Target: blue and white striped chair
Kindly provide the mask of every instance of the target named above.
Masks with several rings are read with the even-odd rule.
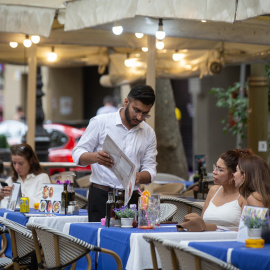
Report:
[[[32,230],[33,238],[35,243],[38,265],[40,269],[48,269],[60,270],[67,266],[73,264],[71,269],[75,269],[76,265],[76,261],[85,256],[87,260],[87,270],[92,269],[92,262],[91,258],[89,254],[90,251],[101,252],[111,255],[115,259],[117,266],[117,270],[122,269],[122,262],[119,256],[113,251],[97,247],[79,239],[43,225],[32,223],[27,223],[26,227]],[[40,243],[44,254],[44,260],[42,260],[41,253],[39,247]]]
[[[27,267],[29,267],[33,266],[33,262],[32,259],[34,258],[35,252],[35,251],[32,234],[30,230],[29,230],[24,226],[16,222],[0,217],[0,224],[6,227],[9,232],[11,240],[11,244],[13,257],[11,262],[15,270]],[[6,266],[5,269],[9,269]]]
[[[5,252],[7,248],[7,239],[5,233],[9,233],[8,232],[4,227],[0,226],[0,235],[2,239],[2,246],[0,252],[0,256],[2,256]],[[1,257],[0,260],[0,269],[6,267],[4,266],[11,265],[11,267],[13,263],[11,259],[6,257]]]

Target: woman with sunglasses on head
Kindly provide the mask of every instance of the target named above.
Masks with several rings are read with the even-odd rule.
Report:
[[[248,150],[244,150],[236,149],[235,150],[231,150],[224,153],[220,156],[217,162],[213,167],[213,176],[215,185],[211,187],[207,196],[202,213],[202,217],[205,223],[215,224],[217,226],[223,226],[229,229],[233,230],[237,230],[243,208],[247,201],[239,194],[239,191],[234,182],[234,175],[239,158],[244,154],[248,154],[252,153]]]
[[[241,195],[247,200],[247,204],[252,206],[265,207],[270,209],[270,170],[268,165],[262,157],[255,155],[245,155],[239,159],[238,165],[235,173],[234,174],[234,179],[236,188],[238,188]]]
[[[11,172],[11,176],[5,181],[8,185],[8,187],[3,187],[0,195],[2,200],[3,196],[1,195],[8,196],[11,194],[12,187],[14,182],[21,183],[21,189],[22,197],[29,197],[29,205],[32,209],[34,207],[34,203],[40,202],[42,195],[42,185],[45,183],[50,183],[50,179],[48,175],[44,169],[40,165],[38,158],[33,150],[30,145],[26,144],[18,144],[10,147],[11,157],[11,163],[10,168]]]

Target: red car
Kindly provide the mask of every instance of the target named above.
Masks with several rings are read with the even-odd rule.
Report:
[[[44,124],[43,126],[48,132],[50,137],[49,156],[48,158],[50,162],[73,162],[72,155],[72,151],[75,146],[84,132],[85,128],[79,129],[71,126],[60,124]],[[27,131],[28,128],[26,124],[22,122],[13,120],[7,120],[0,123],[0,134],[5,135],[10,146],[11,145],[18,144],[22,142],[23,137]],[[77,172],[77,177],[90,173],[91,167],[87,166],[88,167],[78,167],[69,169]],[[65,171],[65,168],[54,168],[49,171],[50,175],[54,173]]]
[[[76,145],[83,133],[85,129],[80,129],[73,127],[61,124],[44,124],[43,126],[50,135],[49,162],[73,162],[72,155],[72,150]],[[79,172],[80,171],[89,171],[89,174],[91,169],[90,165],[86,167],[81,167],[71,168],[70,170]],[[50,175],[56,173],[61,172],[66,170],[63,168],[54,168],[50,170]]]

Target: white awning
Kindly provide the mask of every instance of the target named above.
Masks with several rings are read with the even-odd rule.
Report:
[[[0,5],[0,32],[21,33],[33,35],[38,35],[46,37],[49,37],[51,29],[55,14],[55,10],[53,9],[34,7],[18,6]]]

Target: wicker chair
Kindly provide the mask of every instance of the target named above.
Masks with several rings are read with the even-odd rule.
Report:
[[[168,182],[170,183],[183,181],[187,181],[186,180],[178,176],[172,174],[164,173],[157,173],[156,175],[156,179],[155,177],[154,182],[159,183],[157,182],[164,183]]]
[[[176,206],[172,204],[171,204],[164,203],[160,204],[160,222],[165,222],[171,220],[175,214],[177,210],[177,207]]]
[[[2,240],[2,246],[0,252],[0,256],[2,256],[5,252],[7,248],[7,239],[5,233],[9,233],[8,232],[4,227],[0,226],[0,233]],[[8,265],[11,265],[11,267],[13,263],[11,259],[6,257],[1,257],[0,260],[0,269]]]
[[[239,270],[239,269],[230,264],[227,263],[217,258],[206,253],[193,248],[188,246],[182,245],[174,241],[164,240],[163,243],[164,247],[167,247],[171,252],[171,256],[174,270],[179,270],[177,269],[186,270],[198,270],[196,269],[205,270],[219,270],[223,269],[234,270]]]
[[[78,204],[80,209],[86,209],[88,203],[88,199],[85,197],[75,192],[75,200],[76,200]]]
[[[31,231],[29,230],[24,226],[20,224],[10,220],[0,217],[0,223],[8,229],[10,235],[11,241],[12,252],[13,256],[12,260],[13,262],[13,266],[15,270],[27,267],[34,270],[35,268],[34,263],[32,260],[34,257],[35,253],[35,249],[33,241],[33,237]]]
[[[76,265],[76,261],[85,256],[87,260],[87,270],[92,269],[92,262],[91,258],[89,254],[90,251],[101,252],[111,255],[115,260],[117,264],[117,270],[122,269],[122,262],[118,255],[114,252],[109,250],[94,246],[83,241],[79,239],[43,225],[32,223],[27,223],[26,226],[32,230],[34,240],[36,249],[36,253],[38,262],[40,269],[50,269],[59,270],[64,268],[67,266],[73,264],[71,269],[75,269]],[[39,246],[39,241],[41,245],[44,253],[44,261],[42,260],[40,251]]]
[[[76,179],[76,181],[77,185],[81,188],[89,188],[90,184],[90,180],[89,182],[90,176],[91,174],[84,176]]]
[[[173,217],[172,221],[175,221],[179,223],[182,223],[186,214],[193,213],[197,213],[198,215],[202,215],[201,214],[203,207],[200,205],[182,198],[166,197],[161,197],[160,200],[161,203],[166,203],[173,204],[177,207],[177,211],[175,215]]]
[[[158,267],[156,253],[155,247],[157,249],[161,262],[162,265],[162,269],[171,270],[173,270],[173,265],[171,257],[171,253],[169,249],[163,245],[163,239],[160,238],[153,234],[144,234],[143,237],[150,245],[152,261],[153,263],[153,270],[157,270],[159,269]]]

